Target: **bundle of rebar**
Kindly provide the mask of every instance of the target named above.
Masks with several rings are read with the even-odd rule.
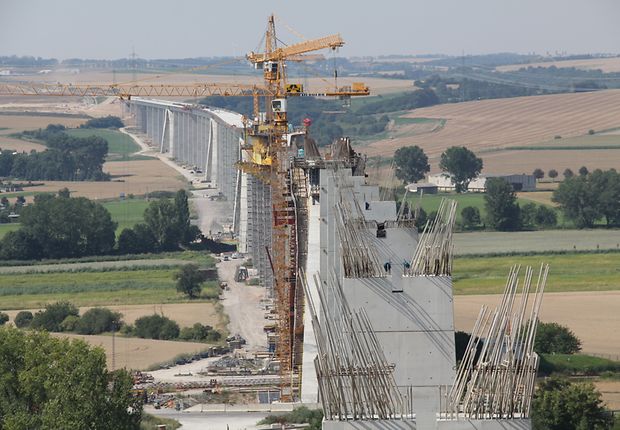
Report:
[[[350,278],[365,278],[386,276],[380,262],[366,221],[358,200],[352,194],[352,187],[346,184],[342,177],[335,175],[339,193],[339,201],[336,205],[335,212],[336,229],[339,238],[341,255],[345,277]]]
[[[446,397],[444,413],[446,419],[506,419],[525,418],[529,416],[539,358],[533,350],[540,309],[549,269],[547,264],[540,267],[537,284],[532,292],[532,268],[526,266],[524,280],[519,288],[519,266],[512,267],[508,276],[502,300],[498,308],[492,311],[483,305],[474,327],[464,356],[459,366],[453,387]],[[530,304],[530,294],[534,300]]]
[[[306,284],[304,284],[314,331],[316,337],[318,353],[315,362],[320,398],[323,408],[325,419],[340,421],[352,420],[401,419],[412,414],[410,402],[404,402],[397,388],[393,375],[393,366],[389,365],[381,348],[365,310],[352,311],[343,293],[341,285],[332,278],[323,284],[314,279],[318,293],[320,309],[317,309]],[[321,312],[319,321],[317,310]]]
[[[450,276],[452,272],[453,252],[453,231],[456,218],[456,210],[457,204],[455,200],[442,199],[438,209],[437,214],[433,220],[427,221],[411,261],[410,266],[405,272],[405,276]]]

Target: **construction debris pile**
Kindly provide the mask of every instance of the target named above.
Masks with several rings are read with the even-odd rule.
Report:
[[[532,267],[526,267],[523,283],[519,286],[519,266],[511,267],[502,300],[498,308],[493,311],[483,306],[474,327],[463,359],[459,367],[454,385],[447,395],[444,413],[447,419],[505,419],[524,418],[529,416],[539,358],[533,350],[541,303],[549,269],[549,265],[541,265],[534,291],[532,291]],[[478,357],[477,352],[481,345],[481,351]],[[530,292],[534,302],[530,303]]]

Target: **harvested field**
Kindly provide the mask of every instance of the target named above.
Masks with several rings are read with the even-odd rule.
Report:
[[[533,202],[550,206],[557,206],[557,204],[552,201],[553,191],[539,191],[535,192],[518,192],[516,193],[519,199]]]
[[[144,370],[155,364],[168,361],[172,359],[176,356],[183,353],[195,353],[208,348],[208,344],[187,342],[143,339],[137,338],[127,338],[116,335],[115,344],[115,368],[123,368]],[[63,337],[74,339],[80,339],[94,346],[102,346],[106,353],[107,366],[112,369],[112,336],[103,335],[87,336],[73,334],[57,333],[52,333],[52,336]]]
[[[505,65],[496,67],[496,71],[505,72],[515,71],[522,68],[533,67],[549,67],[554,66],[558,68],[574,68],[586,70],[591,70],[600,69],[605,73],[620,72],[620,57],[614,57],[610,58],[597,58],[573,60],[562,60],[545,62],[541,62],[525,64]]]
[[[568,167],[575,172],[584,165],[590,170],[599,169],[606,170],[619,167],[620,151],[616,149],[607,149],[605,150],[547,150],[525,151],[519,150],[515,151],[509,150],[477,154],[484,160],[484,173],[530,173],[536,168],[540,168],[547,172],[551,169],[556,169],[560,174]]]
[[[510,232],[478,232],[454,233],[455,252],[459,255],[520,252],[532,252],[584,250],[609,249],[619,250],[620,246],[620,230],[602,229],[597,229],[585,230],[553,230]],[[620,264],[620,252],[617,256]]]
[[[0,148],[10,150],[30,152],[32,150],[40,151],[46,149],[43,145],[9,137],[8,135],[21,132],[25,130],[30,130],[47,127],[50,124],[62,124],[68,127],[76,127],[85,122],[84,118],[45,116],[2,115],[0,110]]]
[[[545,293],[540,319],[545,322],[556,322],[570,328],[582,341],[583,352],[597,354],[616,355],[620,354],[620,312],[620,291],[597,292]],[[500,295],[454,296],[455,324],[455,329],[471,332],[481,305],[498,306]]]
[[[609,409],[617,411],[620,410],[620,381],[614,380],[598,380],[593,382],[598,390],[602,393],[603,399]]]
[[[104,170],[112,175],[112,181],[106,182],[81,182],[59,181],[45,181],[45,185],[36,187],[36,192],[56,192],[65,187],[69,189],[74,197],[84,196],[93,199],[105,199],[118,198],[122,193],[127,194],[141,195],[157,190],[176,191],[187,186],[187,182],[173,169],[157,159],[147,160],[117,161],[105,163]]]
[[[436,172],[440,154],[447,148],[454,145],[464,145],[476,152],[484,159],[485,165],[484,173],[530,172],[536,167],[547,169],[586,165],[593,168],[608,168],[614,165],[618,155],[617,151],[547,151],[536,151],[535,155],[518,151],[497,151],[513,146],[533,145],[553,140],[554,136],[573,137],[585,135],[590,129],[603,130],[618,127],[620,123],[620,90],[609,90],[597,92],[565,94],[476,101],[463,103],[447,104],[418,109],[403,117],[416,118],[442,118],[448,120],[440,131],[408,137],[397,137],[381,140],[364,146],[359,149],[370,156],[391,156],[395,150],[402,146],[417,145],[423,148],[429,157],[432,169]]]

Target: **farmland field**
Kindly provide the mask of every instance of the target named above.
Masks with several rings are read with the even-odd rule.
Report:
[[[109,153],[107,161],[112,161],[127,160],[130,154],[134,153],[140,150],[140,147],[128,135],[115,130],[103,129],[72,129],[66,131],[69,135],[82,138],[94,135],[103,138],[108,141],[108,151]]]
[[[620,315],[617,311],[620,307],[620,291],[605,291],[601,292],[571,292],[559,293],[553,292],[545,293],[541,313],[541,320],[545,322],[556,322],[570,328],[582,341],[583,352],[587,354],[602,354],[615,359],[620,355]],[[459,295],[454,297],[455,329],[471,332],[481,306],[485,305],[494,307],[498,305],[501,298],[499,295]],[[553,273],[557,266],[552,266],[548,283],[550,287],[553,283]]]
[[[116,335],[114,349],[112,347],[112,336],[106,335],[93,335],[87,336],[65,333],[52,333],[53,336],[75,339],[80,339],[94,346],[102,346],[106,353],[106,359],[108,367],[112,368],[112,351],[115,350],[114,361],[116,368],[124,368],[145,370],[155,364],[172,360],[176,356],[183,353],[196,353],[208,348],[209,344],[188,342],[156,340],[136,338],[127,338]]]
[[[143,199],[128,199],[122,200],[101,203],[109,211],[112,217],[112,220],[118,223],[117,230],[117,235],[125,228],[133,227],[134,225],[143,221],[143,213],[149,203]],[[21,226],[17,223],[13,223],[9,224],[0,224],[0,238],[2,238],[7,232],[16,230]]]
[[[620,72],[620,57],[612,57],[610,58],[598,58],[569,60],[562,60],[524,64],[506,65],[496,67],[496,70],[504,72],[516,71],[522,68],[533,67],[549,67],[553,66],[559,68],[569,68],[573,67],[578,69],[591,70],[600,69],[605,73]]]
[[[582,230],[553,230],[510,232],[476,232],[454,233],[455,254],[461,255],[472,254],[542,252],[555,251],[612,250],[620,250],[620,230],[604,229]]]
[[[194,261],[205,267],[212,267],[213,261],[206,253],[178,253],[180,258],[160,261],[136,260],[132,262],[115,262],[107,264],[103,262],[67,264],[48,266],[41,271],[41,266],[16,267],[3,267],[0,276],[0,309],[22,309],[41,308],[47,303],[60,300],[70,301],[78,306],[181,303],[187,302],[186,298],[177,292],[173,275],[181,265]],[[207,281],[204,286],[202,297],[206,299],[217,297],[220,291],[216,281]]]
[[[460,194],[452,193],[441,193],[439,194],[428,194],[421,197],[414,195],[408,194],[408,200],[410,207],[414,207],[419,203],[421,208],[428,214],[437,210],[442,199],[446,198],[454,200],[458,203],[457,212],[457,222],[461,219],[460,213],[463,208],[471,206],[479,209],[482,219],[486,215],[484,193],[464,193]],[[521,206],[528,203],[533,202],[546,205],[545,201],[535,201],[532,199],[528,199],[528,195],[537,193],[519,193],[518,202]]]
[[[112,201],[103,203],[103,205],[111,214],[113,221],[118,222],[117,233],[118,234],[125,228],[130,228],[138,223],[143,222],[143,216],[144,210],[148,207],[149,202],[143,199],[125,199],[127,200]]]
[[[112,180],[107,182],[90,182],[84,181],[80,182],[64,181],[43,181],[44,185],[35,187],[37,192],[50,192],[54,193],[63,188],[68,188],[74,197],[84,196],[93,199],[116,199],[122,194],[144,195],[150,192],[159,190],[168,191],[176,191],[187,186],[187,181],[176,171],[156,158],[148,160],[135,160],[108,162],[104,164],[103,170],[112,175]]]
[[[620,253],[616,252],[600,253],[541,255],[523,256],[519,255],[496,257],[477,257],[457,256],[454,261],[453,276],[454,290],[455,294],[471,295],[490,294],[500,294],[503,290],[507,274],[512,265],[529,265],[537,269],[542,262],[550,264],[550,272],[547,287],[547,292],[561,292],[584,291],[590,292],[620,290]]]
[[[8,115],[3,115],[1,110],[0,113],[0,148],[18,151],[24,151],[28,152],[32,150],[40,151],[46,148],[43,145],[9,137],[8,135],[34,129],[43,128],[50,124],[61,124],[70,127],[76,127],[85,122],[85,118],[62,116]]]
[[[552,168],[560,171],[569,166],[574,170],[585,164],[589,169],[617,167],[618,150],[562,151],[558,150],[538,151],[534,154],[529,151],[505,150],[510,147],[533,145],[553,141],[555,136],[573,138],[586,135],[590,129],[605,130],[620,126],[620,90],[608,90],[599,92],[550,95],[487,100],[441,105],[418,109],[401,117],[410,118],[442,118],[446,120],[445,125],[438,131],[411,136],[380,140],[357,148],[370,156],[390,157],[397,148],[416,144],[423,148],[429,157],[432,171],[436,172],[440,154],[447,148],[454,145],[465,145],[482,157],[485,165],[482,173],[530,173],[536,166],[546,171]],[[406,124],[396,127],[396,135],[403,128],[415,126]]]

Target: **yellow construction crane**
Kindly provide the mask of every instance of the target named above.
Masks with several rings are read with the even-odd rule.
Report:
[[[269,18],[265,39],[265,51],[260,53],[251,52],[246,57],[257,69],[263,69],[264,85],[218,84],[214,83],[178,84],[143,84],[135,82],[120,84],[52,84],[40,83],[0,82],[0,96],[113,96],[128,100],[133,96],[158,97],[250,96],[254,98],[254,117],[248,130],[248,141],[245,148],[249,154],[248,161],[238,163],[238,167],[270,185],[272,193],[272,244],[269,256],[274,276],[274,291],[277,320],[277,333],[276,354],[280,362],[281,384],[281,401],[293,400],[295,381],[293,375],[300,372],[296,351],[300,348],[303,332],[301,305],[298,299],[302,290],[298,276],[297,245],[297,219],[292,184],[295,179],[289,164],[290,152],[287,143],[288,126],[287,111],[287,97],[307,96],[348,98],[369,95],[369,88],[362,83],[354,83],[349,86],[328,88],[314,92],[306,92],[301,84],[287,82],[286,61],[302,61],[318,57],[305,54],[323,49],[337,49],[345,44],[339,34],[279,47],[276,35],[275,20],[273,14]],[[264,100],[264,112],[260,112],[260,98]]]

